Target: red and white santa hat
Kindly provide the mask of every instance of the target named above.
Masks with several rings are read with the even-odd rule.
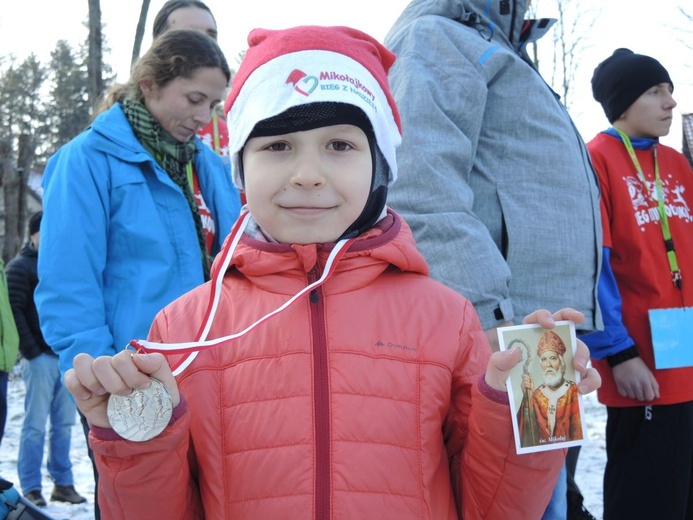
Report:
[[[356,29],[344,27],[300,26],[284,30],[254,29],[248,36],[249,48],[234,78],[231,91],[225,105],[230,136],[229,148],[235,184],[241,188],[239,153],[258,122],[283,113],[291,107],[318,102],[335,102],[353,105],[363,110],[372,125],[378,147],[387,161],[390,172],[388,184],[392,184],[397,176],[395,150],[401,141],[401,124],[399,115],[388,85],[387,74],[396,56],[372,37]]]

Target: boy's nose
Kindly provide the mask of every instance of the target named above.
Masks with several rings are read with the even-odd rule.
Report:
[[[677,105],[677,103],[673,96],[673,94],[669,94],[668,98],[665,103],[666,107],[672,109],[676,107]]]
[[[325,183],[325,179],[319,158],[316,154],[305,152],[298,155],[295,162],[294,169],[291,181],[294,185],[306,188],[322,187]]]

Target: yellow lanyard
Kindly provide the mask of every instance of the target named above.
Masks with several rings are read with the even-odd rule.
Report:
[[[194,195],[195,191],[194,189],[193,174],[192,161],[189,161],[186,165],[186,171],[187,177],[191,191]]]
[[[682,279],[675,252],[673,239],[671,235],[665,205],[665,198],[659,171],[657,152],[659,147],[656,142],[653,146],[653,153],[655,176],[655,195],[658,205],[658,210],[660,217],[660,223],[673,282],[675,286],[681,289],[682,285]],[[632,144],[628,135],[618,129],[615,129],[621,137],[624,144],[635,167],[640,181],[649,192],[648,185]]]
[[[213,126],[213,136],[214,150],[219,154],[221,153],[220,140],[219,134],[218,119],[216,112],[213,112],[212,116]]]

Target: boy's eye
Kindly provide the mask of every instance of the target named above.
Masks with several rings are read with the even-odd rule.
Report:
[[[200,104],[200,103],[204,101],[204,98],[200,97],[188,97],[189,102],[194,105]]]
[[[288,149],[288,145],[286,143],[282,142],[273,142],[275,143],[271,143],[265,147],[266,150],[279,152],[280,151],[284,151]]]
[[[345,141],[334,141],[327,147],[336,151],[345,151],[351,148],[352,148],[350,144]]]

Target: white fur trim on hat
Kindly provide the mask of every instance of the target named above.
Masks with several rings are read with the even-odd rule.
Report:
[[[395,150],[401,141],[401,135],[386,95],[373,75],[357,61],[343,54],[321,50],[307,50],[287,54],[283,54],[258,67],[247,79],[230,109],[227,119],[230,133],[230,149],[235,185],[242,188],[239,172],[239,154],[252,130],[258,122],[282,113],[293,106],[318,102],[339,102],[353,105],[363,110],[372,124],[377,144],[387,161],[390,169],[389,186],[396,180],[397,172]]]

